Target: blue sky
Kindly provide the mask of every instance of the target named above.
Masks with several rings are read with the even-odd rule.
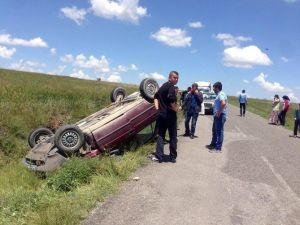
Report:
[[[210,0],[167,0],[163,1],[143,0],[70,0],[34,1],[0,0],[0,68],[39,72],[94,80],[98,78],[109,81],[137,84],[145,77],[154,77],[161,83],[166,80],[169,71],[176,70],[180,73],[179,88],[184,89],[195,81],[221,81],[225,92],[231,95],[236,95],[244,88],[250,97],[271,99],[274,94],[289,95],[293,101],[300,101],[300,0],[228,0],[224,1]]]

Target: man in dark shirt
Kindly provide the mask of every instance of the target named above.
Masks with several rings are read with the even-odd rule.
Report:
[[[174,163],[176,162],[177,154],[177,110],[178,112],[176,93],[174,85],[176,85],[178,81],[179,75],[177,71],[171,71],[169,74],[169,78],[168,82],[164,83],[157,92],[154,97],[154,101],[155,107],[158,111],[158,116],[156,121],[158,130],[158,134],[155,157],[151,159],[155,161],[161,162],[163,161],[164,151],[163,152],[164,146],[164,138],[167,130],[168,130],[170,139],[169,147],[170,149],[170,161]]]
[[[185,134],[182,136],[189,136],[192,140],[195,136],[195,131],[197,120],[199,113],[201,110],[201,105],[203,101],[203,95],[202,93],[198,91],[198,84],[193,82],[191,90],[186,96],[182,107],[185,113]],[[192,120],[191,125],[191,129],[190,126],[190,120]]]
[[[191,87],[188,87],[187,90],[182,91],[180,99],[180,103],[182,107],[185,98],[187,94],[191,91]]]

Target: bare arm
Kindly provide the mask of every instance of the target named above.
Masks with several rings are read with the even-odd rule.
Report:
[[[158,99],[154,99],[154,105],[156,110],[160,109],[159,108],[159,103]]]
[[[220,116],[222,113],[224,109],[226,104],[224,100],[222,100],[221,103],[221,107],[220,111],[217,112],[216,115],[217,118],[220,117]]]

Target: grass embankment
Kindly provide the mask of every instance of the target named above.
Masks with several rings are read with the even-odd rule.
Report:
[[[95,206],[96,202],[104,199],[107,195],[116,191],[120,182],[128,178],[129,174],[145,161],[145,156],[152,149],[152,145],[144,146],[137,151],[127,152],[122,158],[105,156],[92,159],[76,158],[71,159],[60,169],[53,173],[49,173],[46,178],[40,178],[34,173],[26,169],[21,162],[21,158],[28,152],[27,135],[33,129],[39,127],[46,127],[54,129],[64,124],[71,124],[110,104],[110,91],[119,84],[84,80],[40,74],[19,72],[0,69],[0,194],[0,224],[38,224],[42,225],[51,224],[77,224],[88,215],[88,210]],[[138,87],[130,85],[121,85],[131,92],[136,91]]]
[[[263,99],[254,99],[250,98],[249,100],[248,98],[248,102],[246,110],[254,113],[262,117],[263,118],[267,119],[266,123],[268,123],[268,120],[270,116],[272,109],[272,101]],[[294,110],[298,108],[297,104],[292,103],[290,109],[286,115],[286,123],[285,127],[290,130],[293,130],[294,124]],[[230,96],[228,100],[229,100],[229,103],[235,106],[239,107],[239,104],[238,99],[239,98]],[[239,108],[236,114],[239,115]]]

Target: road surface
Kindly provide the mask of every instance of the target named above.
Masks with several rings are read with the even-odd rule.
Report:
[[[87,225],[103,224],[108,225],[148,225],[152,224],[159,225],[255,225],[295,225],[300,223],[300,138],[290,138],[291,131],[278,126],[268,125],[266,120],[247,112],[246,117],[240,117],[238,108],[230,106],[228,118],[225,127],[225,139],[222,153],[210,153],[204,146],[210,143],[212,120],[211,116],[199,116],[197,126],[196,134],[199,138],[191,139],[187,137],[179,136],[178,143],[178,156],[177,163],[156,163],[152,162],[148,165],[139,169],[132,177],[139,176],[139,181],[130,180],[124,184],[117,195],[109,198],[92,211],[90,216],[83,223]],[[183,124],[181,124],[179,135],[184,133]],[[168,145],[165,145],[165,152],[168,153]]]

